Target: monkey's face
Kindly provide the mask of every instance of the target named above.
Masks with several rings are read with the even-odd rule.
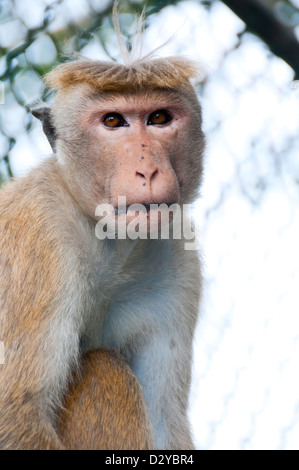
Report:
[[[204,142],[201,126],[201,113],[199,104],[191,87],[184,91],[149,91],[130,93],[92,93],[82,86],[74,92],[69,92],[62,97],[62,104],[58,103],[54,105],[54,124],[57,131],[57,155],[69,187],[82,209],[94,217],[96,208],[99,204],[110,204],[114,209],[114,217],[125,217],[128,223],[135,215],[135,210],[129,207],[134,204],[144,205],[144,219],[148,221],[152,210],[151,205],[188,203],[195,197],[202,170],[202,154]]]

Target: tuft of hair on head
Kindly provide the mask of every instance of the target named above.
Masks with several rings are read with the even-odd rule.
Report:
[[[112,62],[99,61],[88,59],[82,59],[70,61],[60,65],[46,75],[45,82],[48,87],[53,90],[63,90],[79,84],[85,84],[90,85],[98,91],[113,91],[111,92],[124,91],[133,92],[137,90],[146,89],[174,89],[184,85],[190,84],[189,79],[196,78],[200,76],[198,65],[194,62],[181,57],[166,57],[168,58],[146,59],[142,59],[133,63],[128,66]]]
[[[200,78],[201,72],[197,63],[191,60],[181,57],[154,58],[154,53],[164,45],[160,46],[142,58],[142,37],[144,20],[145,16],[143,11],[138,21],[138,25],[133,46],[131,51],[128,50],[122,35],[118,18],[118,0],[115,0],[113,7],[113,22],[119,45],[123,63],[93,60],[74,55],[69,61],[59,65],[45,76],[45,82],[48,87],[53,90],[64,90],[80,83],[90,85],[99,91],[124,92],[133,92],[139,89],[173,89],[183,85],[190,84],[189,80],[192,78]]]
[[[124,40],[119,23],[118,0],[115,0],[113,5],[112,16],[113,23],[119,46],[122,60],[124,65],[129,65],[134,62],[139,60],[142,58],[143,36],[144,25],[145,17],[145,7],[137,21],[137,26],[133,41],[130,52]]]

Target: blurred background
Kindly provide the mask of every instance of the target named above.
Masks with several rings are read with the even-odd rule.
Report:
[[[204,263],[205,286],[200,318],[194,344],[193,380],[190,401],[190,417],[197,449],[299,449],[299,249],[299,80],[299,4],[299,0],[139,0],[120,0],[120,24],[129,41],[135,30],[134,16],[145,8],[147,16],[144,35],[144,54],[171,38],[170,42],[158,52],[159,56],[178,54],[197,60],[202,67],[202,81],[196,85],[203,108],[204,127],[207,137],[205,177],[200,197],[194,206],[194,214],[200,234]],[[42,77],[55,65],[66,60],[74,50],[88,57],[107,60],[119,58],[119,51],[111,20],[112,0],[0,0],[0,182],[25,173],[51,154],[51,150],[38,121],[29,112],[40,100],[51,102],[52,98],[43,88]]]

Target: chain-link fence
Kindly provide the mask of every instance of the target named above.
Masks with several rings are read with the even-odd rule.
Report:
[[[205,270],[205,294],[194,346],[194,374],[190,403],[190,416],[197,446],[204,449],[299,449],[299,383],[297,376],[299,353],[298,289],[299,283],[299,268],[297,242],[299,223],[298,185],[299,179],[298,149],[299,123],[299,90],[289,67],[270,53],[264,44],[245,29],[245,25],[221,1],[147,1],[147,27],[144,34],[145,53],[176,35],[159,53],[163,55],[182,54],[199,61],[203,68],[203,82],[197,87],[203,105],[205,129],[208,140],[204,186],[195,207],[202,241]],[[42,76],[59,62],[65,60],[74,50],[90,57],[103,59],[118,58],[118,48],[111,21],[111,1],[88,0],[2,0],[0,4],[0,172],[2,180],[21,174],[50,153],[50,148],[30,110],[40,100],[51,100],[42,84]],[[121,2],[121,25],[129,40],[134,31],[134,12],[141,13],[144,1]]]

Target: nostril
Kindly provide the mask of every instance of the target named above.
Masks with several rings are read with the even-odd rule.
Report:
[[[140,171],[136,171],[136,176],[139,178],[145,179],[149,181],[149,182],[153,180],[158,174],[159,173],[157,169],[152,172],[151,171],[149,172],[141,173]]]
[[[158,169],[157,169],[152,173],[151,177],[151,181],[152,180],[156,177],[158,173]]]

